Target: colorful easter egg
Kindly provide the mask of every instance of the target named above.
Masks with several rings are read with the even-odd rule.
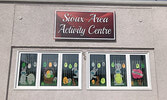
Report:
[[[140,65],[138,64],[136,64],[136,68],[140,68]]]
[[[94,79],[91,81],[93,85],[95,84],[95,80]]]
[[[43,67],[47,67],[47,63],[45,61],[43,64]]]
[[[121,84],[123,82],[122,77],[123,76],[119,73],[115,74],[114,78],[115,76],[115,81],[117,84]]]
[[[93,61],[91,65],[93,66],[91,67],[95,67],[95,63]]]
[[[72,64],[69,64],[69,69],[72,69]]]
[[[141,64],[141,68],[144,68],[146,66],[143,64]]]
[[[126,66],[124,62],[122,65],[122,68],[125,68]]]
[[[105,84],[105,78],[101,78],[101,84]]]
[[[22,63],[22,68],[25,68],[26,64],[24,63]]]
[[[68,83],[68,79],[69,78],[65,77],[63,79],[63,84],[67,84]]]
[[[139,69],[133,69],[132,71],[132,75],[134,79],[141,79],[143,76],[143,72]]]
[[[97,65],[97,68],[101,68],[101,64],[99,62]]]
[[[74,63],[74,67],[78,67],[78,64],[76,63]]]
[[[102,66],[105,67],[105,62],[102,62]]]
[[[68,63],[66,61],[64,64],[64,67],[67,67],[68,65]]]
[[[55,62],[53,63],[54,67],[57,67],[57,62]]]
[[[28,69],[32,68],[31,67],[31,63],[28,64]]]
[[[52,62],[49,62],[49,67],[52,67]]]
[[[111,67],[115,67],[115,65],[113,61],[111,64]]]

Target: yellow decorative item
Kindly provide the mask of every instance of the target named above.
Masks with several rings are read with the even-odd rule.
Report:
[[[123,82],[122,77],[123,76],[119,73],[118,73],[116,74],[115,75],[115,81],[117,84],[121,84]]]
[[[68,79],[69,78],[65,77],[63,79],[63,84],[67,84],[68,83]]]
[[[95,84],[95,80],[94,79],[91,81],[93,85]]]
[[[49,67],[52,67],[52,62],[49,62]]]
[[[138,64],[136,64],[136,68],[140,68],[140,65]]]
[[[64,64],[64,67],[67,67],[68,65],[68,63],[66,61]]]
[[[122,68],[125,68],[126,66],[124,62],[122,65]]]
[[[105,78],[101,78],[101,84],[105,84]]]
[[[134,84],[134,82],[132,80],[131,83],[132,87]]]

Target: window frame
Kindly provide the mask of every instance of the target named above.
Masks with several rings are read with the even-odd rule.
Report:
[[[26,51],[28,52],[23,51],[22,53],[22,51],[18,51],[17,53],[16,66],[14,86],[14,89],[19,90],[35,90],[33,89],[38,90],[53,90],[62,89],[66,90],[67,88],[67,90],[72,89],[82,89],[82,81],[81,83],[82,77],[82,52],[76,52],[78,51],[74,52],[72,51],[58,52],[54,51],[48,52],[36,52],[30,51],[32,52]],[[21,54],[37,54],[37,62],[36,73],[36,77],[35,82],[36,80],[35,86],[18,86],[19,79],[20,67]],[[78,54],[79,73],[78,74],[78,86],[61,86],[62,64],[63,54]],[[58,54],[58,64],[57,81],[57,86],[40,86],[41,76],[41,66],[42,58],[42,54]]]
[[[106,52],[108,53],[104,52],[105,53],[99,52],[87,52],[87,61],[86,65],[87,77],[86,75],[87,79],[86,86],[88,90],[152,90],[151,81],[150,67],[149,54],[148,52],[132,52],[134,53],[126,52]],[[102,87],[98,86],[90,86],[90,55],[93,54],[97,54],[97,55],[101,54],[106,55],[106,77],[107,85]],[[110,65],[110,55],[125,55],[126,61],[126,68],[127,82],[127,86],[111,86],[111,77],[110,72],[111,74],[110,69],[111,68]],[[130,55],[143,55],[145,56],[146,64],[146,68],[147,82],[147,86],[131,86],[131,72],[130,59]],[[109,67],[107,67],[108,65]]]

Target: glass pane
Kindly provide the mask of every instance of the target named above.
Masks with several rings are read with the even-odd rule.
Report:
[[[91,54],[90,57],[90,86],[106,86],[106,59],[105,55],[95,55]]]
[[[36,74],[37,60],[37,54],[21,54],[20,64],[19,79],[18,86],[35,86],[36,80],[35,82],[36,78]]]
[[[132,75],[131,82],[132,86],[147,86],[147,80],[146,65],[146,60],[145,55],[131,55],[130,57],[131,71],[131,77]]]
[[[111,65],[110,70],[111,74],[110,72],[111,78],[111,86],[127,86],[127,81],[126,66],[126,59],[125,55],[110,55],[110,67]]]
[[[57,75],[58,71],[57,73],[58,69],[58,54],[42,54],[41,70],[41,80],[40,85],[43,86],[57,86]]]
[[[78,71],[79,69],[78,58],[78,54],[63,54],[63,58],[62,69],[62,86],[78,86],[78,73],[79,75]]]

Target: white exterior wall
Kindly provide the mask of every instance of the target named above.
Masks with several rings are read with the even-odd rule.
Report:
[[[166,40],[167,24],[167,7],[149,6],[127,6],[93,5],[89,5],[55,4],[42,4],[38,3],[34,4],[28,3],[20,3],[10,4],[0,3],[0,26],[3,28],[0,28],[0,38],[2,42],[0,42],[1,47],[0,51],[2,64],[1,67],[0,74],[2,82],[0,82],[0,100],[5,100],[6,96],[8,100],[67,100],[65,99],[72,100],[124,100],[165,100],[166,94],[165,88],[167,83],[166,77],[167,75],[167,71],[165,68],[167,64],[167,55],[166,50],[167,44]],[[150,62],[152,90],[144,91],[139,90],[135,91],[117,91],[107,90],[99,91],[93,90],[91,91],[86,89],[86,60],[83,59],[82,82],[82,90],[14,90],[14,84],[16,72],[17,51],[30,51],[28,50],[37,51],[45,50],[70,51],[80,51],[84,52],[91,51],[98,51],[111,52],[115,51],[128,52],[126,51],[134,52],[132,51],[139,52],[146,51],[150,53]],[[53,40],[54,28],[54,11],[56,10],[83,11],[87,12],[88,11],[109,12],[116,11],[116,41],[79,41],[75,40],[65,41],[57,41]],[[9,75],[5,71],[10,71]],[[7,81],[9,76],[9,82]],[[9,87],[6,86],[9,84]]]

